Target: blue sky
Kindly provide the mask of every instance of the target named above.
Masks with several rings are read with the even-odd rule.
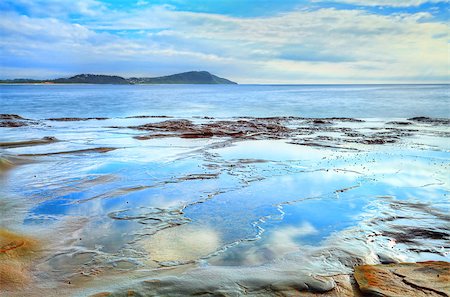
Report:
[[[125,76],[157,76],[192,70],[206,70],[242,83],[420,83],[449,82],[449,0],[231,0],[226,1],[212,0],[135,0],[131,1],[103,0],[62,1],[54,0],[1,0],[0,5],[0,78],[50,78],[85,73],[115,74]]]

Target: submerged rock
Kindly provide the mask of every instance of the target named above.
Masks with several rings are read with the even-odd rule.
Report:
[[[450,262],[431,261],[429,262],[391,264],[371,265],[364,265],[355,267],[355,278],[361,291],[365,294],[372,296],[400,297],[407,296],[450,296]]]

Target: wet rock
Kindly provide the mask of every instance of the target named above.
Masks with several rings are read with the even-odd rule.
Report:
[[[332,117],[330,118],[326,118],[324,119],[328,120],[343,122],[366,122],[363,120],[354,118],[338,117]]]
[[[125,127],[140,130],[152,132],[150,134],[135,136],[135,139],[143,140],[159,138],[174,137],[194,139],[199,138],[226,137],[235,139],[246,140],[281,139],[291,138],[302,135],[309,135],[318,132],[331,132],[350,133],[354,131],[347,127],[333,127],[334,122],[363,122],[361,120],[350,118],[311,118],[289,117],[269,117],[265,118],[243,117],[239,117],[234,120],[223,120],[213,121],[213,118],[206,117],[201,119],[207,119],[212,121],[204,123],[195,123],[189,120],[183,119],[169,120],[136,126]],[[115,126],[110,128],[124,128]]]
[[[405,131],[394,128],[380,131],[376,128],[372,128],[377,132],[371,133],[366,135],[358,132],[345,132],[345,135],[351,137],[344,139],[345,142],[352,143],[357,143],[369,145],[380,145],[398,142],[402,137],[408,137],[414,135],[409,131]]]
[[[2,174],[20,165],[29,164],[33,162],[32,160],[25,158],[21,158],[14,155],[4,154],[6,155],[0,156],[0,179],[2,176]],[[0,208],[0,212],[1,214],[1,210]]]
[[[369,139],[362,139],[360,143],[371,145],[374,144],[378,144],[395,143],[396,141],[396,139],[390,138],[373,138]]]
[[[354,280],[348,275],[335,275],[331,277],[335,283],[335,288],[327,292],[322,293],[312,292],[302,292],[300,293],[296,292],[292,292],[292,294],[287,296],[315,297],[361,297],[363,296],[357,286]]]
[[[108,292],[98,292],[100,293],[96,293],[89,296],[90,297],[108,297],[112,296],[112,293]]]
[[[333,122],[322,119],[315,119],[311,121],[314,124],[333,124],[331,123]]]
[[[54,137],[48,137],[48,136],[40,139],[28,140],[24,141],[8,142],[0,142],[0,148],[12,148],[23,147],[39,145],[53,143],[58,141],[59,140]]]
[[[145,124],[144,125],[134,126],[128,127],[140,130],[159,131],[157,130],[164,131],[169,131],[178,132],[183,131],[187,132],[192,131],[194,125],[191,120],[181,119],[179,120],[167,120],[162,122]]]
[[[196,124],[189,120],[184,119],[174,120],[169,120],[161,122],[129,127],[129,128],[154,132],[147,135],[135,136],[135,138],[141,140],[170,137],[191,138],[227,137],[237,139],[283,139],[312,134],[319,132],[342,133],[351,138],[343,139],[326,136],[318,136],[313,139],[305,140],[294,140],[295,144],[329,147],[330,148],[339,148],[343,142],[359,143],[371,145],[378,144],[394,143],[400,139],[400,137],[410,136],[411,133],[396,129],[377,131],[368,135],[364,135],[349,128],[343,127],[332,127],[333,121],[342,121],[359,122],[360,120],[349,118],[306,119],[307,123],[315,124],[305,127],[295,127],[295,125],[301,125],[297,118],[293,119],[289,117],[274,117],[270,118],[240,118],[237,120],[228,120],[212,121],[200,124]]]
[[[96,120],[106,120],[109,118],[103,117],[89,117],[85,118],[71,117],[64,117],[60,118],[49,118],[46,120],[53,121],[79,121]]]
[[[350,137],[361,137],[365,136],[361,133],[357,132],[345,132],[345,134],[344,132],[345,136]]]
[[[201,119],[208,119],[209,120],[214,119],[214,117],[206,116],[195,116],[192,118]]]
[[[214,136],[214,134],[212,131],[208,131],[208,130],[206,131],[196,132],[188,133],[184,133],[179,136],[182,138],[210,138]]]
[[[333,291],[336,287],[336,281],[331,277],[317,277],[311,276],[304,272],[292,271],[286,272],[278,269],[244,268],[216,267],[207,267],[193,270],[178,277],[174,276],[163,277],[156,279],[148,279],[135,284],[132,290],[142,296],[262,296],[304,296],[325,296],[329,297],[334,296],[354,296],[350,295],[337,294]],[[112,296],[124,296],[129,291],[129,287],[112,292]],[[341,288],[341,293],[345,290]]]
[[[197,180],[215,179],[218,178],[219,174],[220,173],[204,173],[202,174],[189,174],[185,176],[181,177],[177,179],[178,181]]]
[[[147,115],[139,115],[135,116],[130,116],[126,117],[127,119],[134,118],[172,118],[172,116],[160,115],[161,116]]]
[[[31,238],[9,231],[5,229],[0,229],[0,255],[3,257],[10,258],[23,257],[31,255],[37,246],[37,241]]]
[[[12,128],[21,127],[27,126],[31,124],[35,124],[35,122],[32,122],[28,119],[27,119],[15,114],[0,114],[0,127]]]
[[[363,293],[372,296],[399,297],[408,296],[450,296],[450,263],[437,261],[432,261],[428,262],[391,264],[371,265],[356,266],[354,275],[360,289]]]
[[[450,232],[444,230],[434,229],[420,228],[409,226],[399,226],[393,231],[387,231],[383,232],[383,235],[387,236],[394,239],[398,243],[411,243],[419,239],[445,240],[450,240]]]
[[[299,145],[315,147],[320,148],[328,148],[342,150],[357,151],[358,149],[350,147],[343,142],[342,139],[334,137],[319,135],[320,136],[312,137],[307,137],[303,138],[295,139],[289,142],[289,143]]]
[[[4,291],[13,290],[27,285],[31,280],[31,275],[30,268],[31,262],[36,256],[40,246],[36,240],[26,236],[15,233],[5,229],[0,229],[0,292]]]
[[[28,120],[18,115],[14,114],[0,114],[0,120]]]
[[[260,159],[239,159],[238,158],[237,163],[242,164],[250,164],[261,163],[265,163],[269,162],[268,160]]]
[[[154,139],[165,138],[174,137],[178,136],[176,134],[166,133],[160,133],[162,134],[157,134],[141,135],[135,136],[132,138],[139,140],[145,140]]]
[[[414,124],[412,122],[400,121],[390,121],[392,122],[388,122],[385,124],[395,125],[406,126]]]
[[[99,148],[82,149],[78,150],[74,150],[57,152],[53,152],[36,154],[21,154],[17,156],[20,156],[27,157],[46,156],[56,155],[71,154],[95,153],[104,153],[112,151],[117,149],[118,148],[106,147],[97,147]]]
[[[314,121],[335,122],[364,122],[364,120],[354,118],[342,117],[337,117],[317,118],[309,118],[293,116],[284,116],[282,117],[266,117],[254,118],[252,119],[267,120],[278,120],[287,121],[298,120],[311,122]],[[252,118],[250,117],[239,117],[242,118]]]
[[[14,163],[9,160],[5,158],[0,157],[0,173],[4,172],[5,171],[14,167]]]
[[[201,124],[195,124],[188,120],[183,119],[179,120],[169,120],[157,123],[151,123],[143,125],[128,127],[134,129],[158,132],[157,133],[139,137],[138,139],[150,139],[156,137],[169,137],[174,136],[182,138],[200,138],[225,137],[249,139],[262,138],[281,138],[289,135],[290,129],[281,124],[279,118],[269,119],[254,119],[231,121],[218,121]],[[160,132],[170,132],[174,134],[166,134]]]
[[[0,123],[0,127],[4,127],[11,128],[22,127],[27,126],[29,125],[25,122],[21,121],[1,121]]]
[[[330,148],[334,149],[343,150],[358,150],[354,148],[347,148],[342,146],[323,143],[311,141],[304,140],[302,141],[293,141],[288,143],[299,145],[315,147],[320,148],[326,148],[330,149]]]
[[[450,125],[450,119],[446,118],[439,118],[421,117],[415,117],[407,119],[410,121],[421,123],[431,124],[438,125]]]

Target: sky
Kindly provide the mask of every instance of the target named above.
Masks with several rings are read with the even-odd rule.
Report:
[[[304,84],[311,83],[450,83],[449,64],[449,30],[450,0],[201,0],[83,0],[79,1],[53,0],[0,0],[0,78],[33,78],[40,79],[64,77],[82,73],[121,75],[125,77],[140,76],[151,77],[195,70],[204,70],[240,83]]]

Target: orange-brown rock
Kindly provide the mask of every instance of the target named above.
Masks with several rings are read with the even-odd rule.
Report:
[[[450,263],[438,261],[428,261],[430,262],[407,263],[376,265],[364,265],[355,267],[355,272],[354,276],[358,284],[360,289],[364,294],[377,296],[394,297],[405,297],[409,296],[413,297],[430,296],[450,296]]]
[[[110,292],[100,292],[89,296],[90,297],[108,297],[112,295]]]
[[[4,229],[0,229],[0,291],[15,288],[22,287],[28,284],[31,278],[29,271],[31,261],[36,255],[38,251],[38,242],[35,240],[26,236],[17,234]]]

